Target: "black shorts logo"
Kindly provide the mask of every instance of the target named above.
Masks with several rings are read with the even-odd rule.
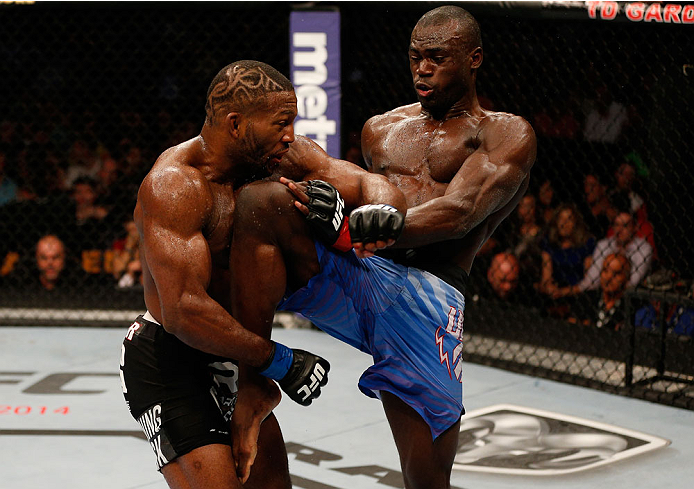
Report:
[[[169,462],[162,450],[161,417],[161,405],[157,404],[146,411],[137,419],[145,434],[155,454],[159,470],[160,469]]]

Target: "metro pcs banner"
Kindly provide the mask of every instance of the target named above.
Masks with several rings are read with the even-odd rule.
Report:
[[[296,92],[298,109],[298,116],[295,123],[295,132],[311,138],[332,156],[337,158],[341,157],[340,146],[340,113],[341,93],[340,52],[340,13],[331,11],[293,11],[290,16],[290,76]]]

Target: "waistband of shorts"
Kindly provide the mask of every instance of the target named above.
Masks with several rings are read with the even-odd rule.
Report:
[[[158,333],[163,326],[156,321],[149,311],[146,311],[145,314],[138,316],[136,320],[141,326],[135,331],[135,334],[147,338],[154,339],[156,334]]]
[[[464,296],[469,279],[469,276],[465,270],[458,266],[449,264],[441,267],[422,267],[422,269],[431,273],[456,289]]]
[[[136,322],[141,326],[135,330],[134,334],[148,339],[154,340],[158,338],[181,345],[181,347],[189,350],[198,356],[199,360],[207,363],[232,361],[236,364],[235,360],[230,359],[201,351],[186,344],[179,339],[173,334],[166,331],[162,325],[156,321],[156,320],[147,310],[145,313],[137,317]]]
[[[396,263],[426,271],[436,276],[451,286],[458,290],[461,294],[465,295],[466,288],[469,281],[469,275],[463,268],[448,262],[443,262],[432,261],[430,255],[423,258],[417,249],[387,249],[379,251],[378,255],[391,260]]]

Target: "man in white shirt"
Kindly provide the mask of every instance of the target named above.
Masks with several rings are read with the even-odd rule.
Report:
[[[628,287],[635,287],[640,283],[649,271],[653,257],[653,248],[645,239],[635,235],[636,228],[633,216],[627,212],[620,212],[615,218],[613,223],[614,235],[603,239],[598,242],[592,256],[592,264],[581,281],[575,287],[575,293],[598,289],[600,284],[600,273],[605,257],[611,254],[620,252],[628,258],[631,264],[631,269]]]

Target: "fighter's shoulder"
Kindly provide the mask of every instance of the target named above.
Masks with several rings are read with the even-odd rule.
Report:
[[[145,205],[149,204],[154,205],[164,202],[173,207],[178,203],[203,202],[211,198],[211,189],[208,181],[200,170],[192,164],[194,157],[193,152],[188,144],[183,143],[166,150],[159,156],[141,184],[138,194],[138,200]]]
[[[394,123],[420,115],[421,111],[421,106],[418,102],[404,106],[398,107],[382,114],[376,115],[372,117],[365,123],[364,128],[365,130],[376,131],[384,128]]]
[[[534,132],[529,122],[521,116],[505,112],[501,112],[485,111],[484,117],[480,121],[480,131],[502,132],[508,134],[513,134],[520,136],[530,135],[534,138]]]

